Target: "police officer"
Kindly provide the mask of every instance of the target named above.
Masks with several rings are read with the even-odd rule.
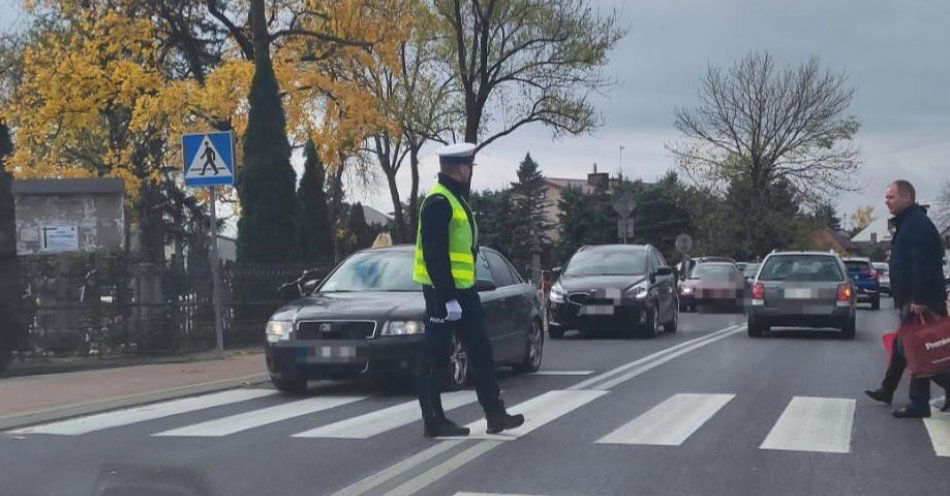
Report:
[[[475,289],[475,258],[478,253],[478,228],[467,201],[474,162],[475,144],[461,143],[443,147],[438,152],[441,172],[436,185],[431,189],[422,206],[416,244],[413,279],[423,285],[427,317],[419,362],[418,393],[426,437],[453,436],[468,436],[469,429],[459,426],[445,417],[440,393],[450,362],[452,332],[457,332],[474,369],[477,396],[486,416],[488,432],[495,433],[524,424],[524,416],[507,414],[494,373],[494,360],[490,342],[484,326],[484,313],[478,293]]]

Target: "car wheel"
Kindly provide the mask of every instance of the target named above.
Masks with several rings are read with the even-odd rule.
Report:
[[[295,377],[287,379],[277,378],[271,375],[271,381],[275,388],[282,392],[294,394],[300,394],[307,391],[308,383],[307,379],[304,377]]]
[[[664,325],[664,331],[668,333],[675,333],[678,328],[678,313],[674,308],[672,319]]]
[[[564,328],[559,326],[555,326],[549,325],[548,328],[548,334],[551,339],[563,339],[565,332]]]
[[[880,308],[880,298],[879,296],[874,298],[871,302],[871,309],[874,310],[879,310]]]
[[[469,360],[461,341],[455,333],[453,333],[451,344],[450,367],[451,374],[447,379],[448,383],[446,388],[453,391],[463,389],[467,384],[469,380]]]
[[[751,316],[748,317],[747,324],[747,328],[748,336],[755,338],[762,337],[763,333],[763,327],[759,324],[758,320]]]
[[[544,334],[540,323],[535,321],[532,324],[527,336],[527,346],[525,354],[521,363],[515,366],[515,371],[522,373],[529,373],[539,371],[543,356],[543,352]]]
[[[842,329],[842,339],[855,339],[856,335],[856,325],[855,318],[851,316],[846,322]]]

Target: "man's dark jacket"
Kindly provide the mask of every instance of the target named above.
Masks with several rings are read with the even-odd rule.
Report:
[[[942,261],[944,254],[944,249],[937,229],[922,207],[915,204],[895,216],[896,231],[892,239],[890,259],[889,263],[891,286],[896,306],[900,307],[908,303],[931,304],[945,301],[945,294]]]

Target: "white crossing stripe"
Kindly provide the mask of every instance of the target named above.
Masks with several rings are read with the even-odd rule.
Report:
[[[931,418],[923,419],[934,449],[936,455],[940,457],[950,457],[950,413],[934,411]]]
[[[479,493],[473,492],[458,492],[453,496],[534,496],[532,495],[519,494],[505,493],[489,493],[477,492]],[[541,496],[539,495],[533,495],[536,496]]]
[[[646,445],[679,446],[730,401],[735,397],[730,394],[677,394],[618,429],[599,440],[598,444],[623,444]]]
[[[853,420],[856,403],[855,399],[802,397],[794,397],[776,423],[760,447],[761,449],[834,453],[850,453],[851,443]]]
[[[313,413],[330,409],[362,400],[367,397],[345,396],[327,396],[300,400],[199,423],[158,433],[152,436],[171,437],[219,437]]]
[[[608,391],[576,390],[554,390],[540,395],[508,409],[510,414],[523,414],[526,422],[520,427],[495,435],[487,434],[487,424],[484,418],[468,425],[472,433],[469,439],[482,439],[507,441],[516,439],[529,433],[562,416],[567,414],[604,395]]]
[[[595,372],[591,370],[540,370],[529,375],[544,376],[586,376],[591,375]]]
[[[167,401],[58,421],[19,429],[11,432],[15,434],[34,434],[79,435],[102,430],[171,416],[240,402],[279,394],[273,389],[236,389],[211,394]]]
[[[300,438],[330,438],[353,439],[367,439],[387,431],[404,426],[421,419],[420,407],[418,401],[411,401],[394,406],[296,434],[291,437]],[[443,410],[448,411],[473,403],[477,400],[475,393],[470,391],[460,391],[442,395]]]

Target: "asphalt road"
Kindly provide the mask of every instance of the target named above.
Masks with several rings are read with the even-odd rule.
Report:
[[[835,334],[805,331],[777,332],[765,339],[748,339],[739,314],[682,314],[680,332],[653,340],[581,339],[547,340],[542,374],[523,376],[501,371],[503,392],[510,410],[526,412],[526,426],[505,436],[486,436],[473,392],[452,395],[451,419],[474,426],[474,437],[463,440],[424,440],[413,397],[405,391],[384,391],[367,384],[319,384],[307,397],[287,397],[267,388],[215,393],[0,434],[0,495],[455,495],[459,494],[556,495],[843,495],[946,494],[950,475],[950,416],[938,413],[929,421],[892,419],[889,408],[866,399],[860,391],[878,384],[885,365],[879,337],[897,323],[888,300],[880,311],[860,310],[856,341],[839,340]],[[906,401],[906,380],[897,396]]]

